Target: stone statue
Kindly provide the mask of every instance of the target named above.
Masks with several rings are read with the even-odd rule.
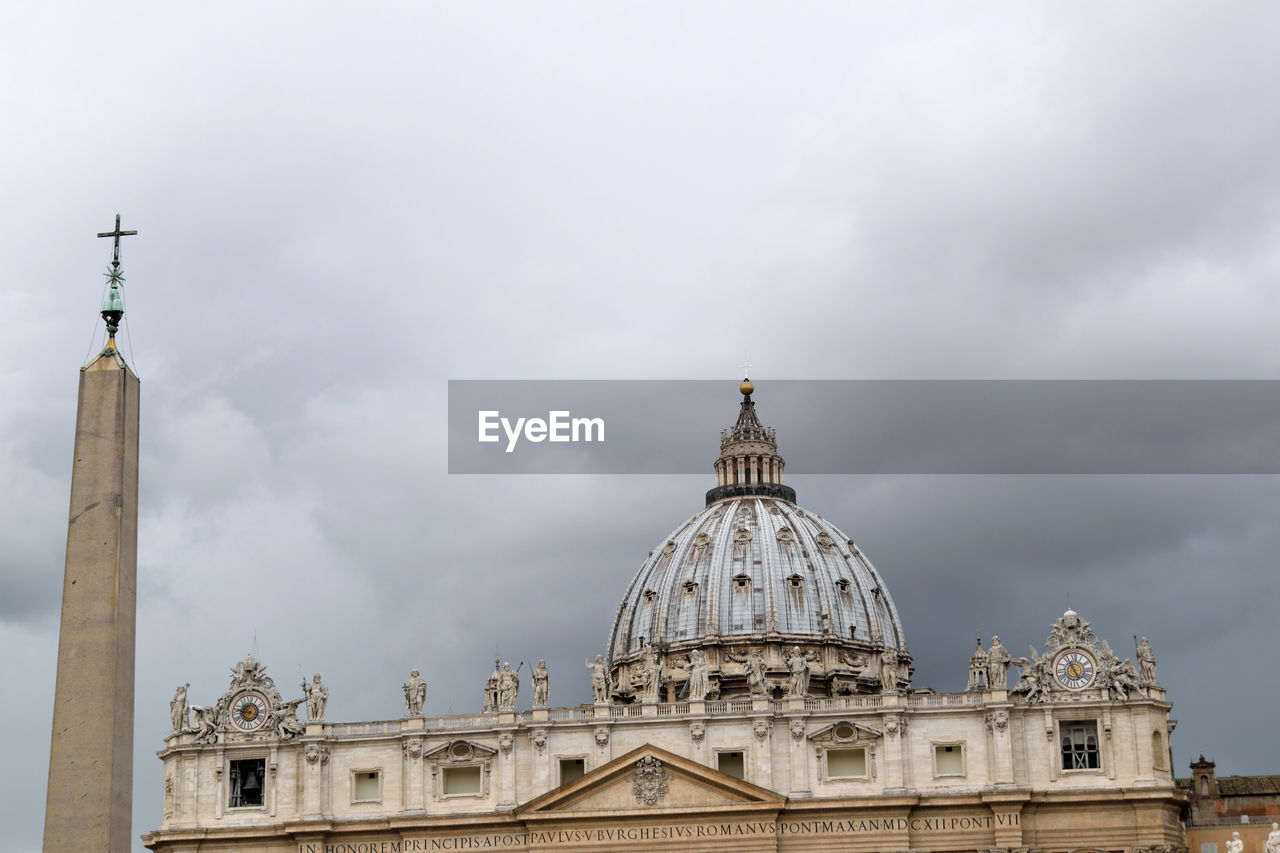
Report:
[[[766,665],[763,655],[759,649],[753,648],[748,652],[743,665],[747,683],[751,696],[767,696],[767,688]]]
[[[881,690],[887,692],[896,692],[898,688],[898,657],[896,651],[887,646],[881,653],[880,672]]]
[[[500,674],[498,688],[498,709],[502,711],[514,711],[519,687],[519,678],[517,673],[510,668],[510,664],[506,661]]]
[[[1002,645],[999,637],[993,635],[991,647],[987,654],[988,658],[988,688],[995,690],[1006,690],[1008,686],[1008,673],[1012,657],[1007,648]]]
[[[1271,830],[1264,842],[1264,853],[1280,853],[1280,823],[1273,822]]]
[[[422,711],[427,691],[427,685],[425,680],[421,678],[418,670],[413,668],[408,682],[403,685],[405,699],[410,717],[422,716]]]
[[[321,675],[317,673],[313,675],[313,680],[308,686],[304,680],[303,685],[308,703],[308,722],[323,722],[327,703],[328,689],[321,681]]]
[[[593,664],[589,659],[584,666],[591,671],[591,679],[594,702],[599,705],[609,704],[609,675],[601,654],[597,654]]]
[[[1136,670],[1130,660],[1120,661],[1111,650],[1107,643],[1103,641],[1099,659],[1099,667],[1098,678],[1100,687],[1107,691],[1108,697],[1120,701],[1127,701],[1131,692],[1143,693]]]
[[[190,729],[189,716],[189,707],[187,695],[187,685],[178,685],[170,705],[172,729],[174,734],[180,734]]]
[[[544,659],[540,659],[532,675],[533,689],[534,693],[533,706],[537,708],[547,707],[549,699],[549,672]]]
[[[790,674],[787,693],[788,697],[802,697],[807,695],[810,672],[809,661],[797,645],[787,658],[787,665]]]
[[[1238,831],[1234,831],[1232,835],[1232,839],[1226,843],[1225,853],[1243,853],[1244,845],[1242,840],[1240,839]]]
[[[632,684],[636,689],[642,702],[659,702],[662,682],[662,660],[657,648],[648,643],[643,650],[643,661],[638,680]]]
[[[297,710],[299,705],[308,701],[307,696],[295,700],[274,705],[271,710],[272,720],[275,726],[277,734],[281,739],[287,740],[305,733],[305,725],[300,722],[297,717]]]
[[[688,654],[689,676],[686,687],[687,700],[692,701],[704,701],[709,690],[708,679],[709,667],[705,651],[701,649],[696,649]]]
[[[212,744],[217,742],[217,731],[218,709],[214,707],[191,706],[195,713],[195,733],[194,744]]]
[[[1156,685],[1156,668],[1157,662],[1154,656],[1153,651],[1146,637],[1142,637],[1136,652],[1140,670],[1140,682],[1143,687]]]
[[[1024,695],[1030,704],[1038,701],[1048,694],[1050,686],[1049,659],[1041,657],[1033,646],[1029,647],[1030,655],[1030,660],[1021,657],[1012,659],[1011,663],[1020,667],[1022,673],[1011,693]]]

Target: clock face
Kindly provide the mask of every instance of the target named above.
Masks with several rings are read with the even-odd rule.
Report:
[[[231,716],[233,723],[239,728],[246,731],[256,729],[265,721],[267,714],[267,706],[265,700],[259,695],[252,693],[247,693],[238,698],[233,705]]]
[[[1094,662],[1088,655],[1078,651],[1072,651],[1064,654],[1057,659],[1054,668],[1055,677],[1061,685],[1070,690],[1080,690],[1086,687],[1092,682],[1095,672]]]

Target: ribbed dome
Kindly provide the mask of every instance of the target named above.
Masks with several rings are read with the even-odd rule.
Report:
[[[663,641],[674,645],[711,636],[722,639],[773,634],[793,637],[850,639],[906,651],[902,630],[893,600],[875,568],[845,534],[824,519],[787,501],[765,498],[729,499],[709,506],[671,533],[648,558],[628,589],[611,636],[610,650],[615,660],[639,650],[644,642]]]
[[[807,690],[828,694],[898,688],[909,678],[910,660],[897,610],[879,574],[857,547],[838,527],[794,504],[794,491],[780,483],[783,461],[777,455],[773,431],[760,426],[745,382],[742,412],[734,429],[725,431],[716,465],[717,485],[707,496],[708,505],[658,544],[629,585],[615,619],[608,646],[615,697],[631,699],[630,685],[644,679],[648,643],[657,646],[673,699],[692,649],[704,650],[711,668],[713,688],[731,696],[747,691],[744,656],[759,650],[775,690],[792,648],[807,656],[814,675]]]

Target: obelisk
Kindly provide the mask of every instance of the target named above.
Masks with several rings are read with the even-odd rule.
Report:
[[[114,237],[113,262],[107,273],[110,288],[101,312],[108,329],[107,346],[80,371],[77,415],[43,849],[47,853],[128,853],[131,847],[138,469],[139,381],[116,348],[115,335],[124,312],[120,292],[119,237],[137,232],[121,232],[117,215],[115,231],[98,235]]]

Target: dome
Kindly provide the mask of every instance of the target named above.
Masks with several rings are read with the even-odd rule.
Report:
[[[771,679],[765,678],[765,692],[785,691],[789,657],[798,654],[809,662],[804,683],[807,695],[831,695],[899,688],[909,675],[910,659],[896,607],[879,573],[851,539],[833,524],[795,504],[795,491],[780,482],[784,461],[777,455],[774,431],[759,425],[747,382],[742,383],[743,406],[737,424],[722,435],[716,487],[707,493],[705,508],[658,543],[627,588],[614,622],[608,646],[615,698],[622,701],[639,699],[641,691],[631,689],[653,657],[661,657],[671,699],[677,698],[694,654],[705,654],[711,673],[711,695],[729,696],[751,692],[746,657],[758,652]]]

